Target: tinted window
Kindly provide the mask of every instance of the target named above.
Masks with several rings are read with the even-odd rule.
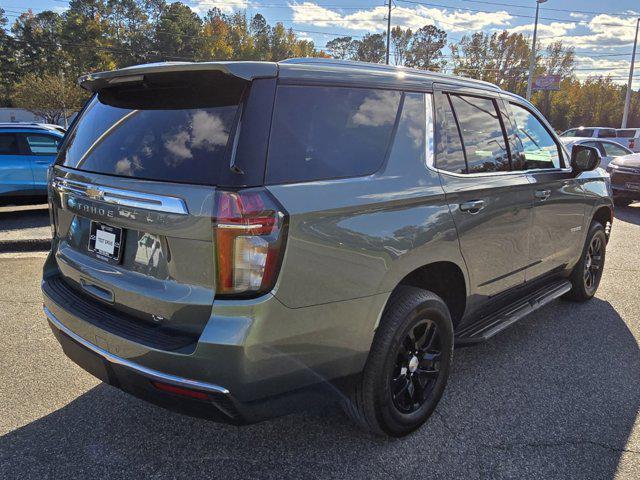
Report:
[[[593,137],[594,135],[594,130],[592,129],[576,129],[573,136],[586,138],[587,137]]]
[[[605,137],[616,137],[616,130],[614,129],[600,129],[598,135],[598,137],[602,138]]]
[[[297,182],[368,175],[378,170],[383,163],[396,118],[401,95],[396,91],[333,87],[278,86],[267,164],[267,183]]]
[[[558,168],[561,166],[559,149],[552,136],[543,125],[531,112],[516,104],[512,104],[513,117],[516,125],[518,136],[522,144],[522,151],[525,158],[524,164],[522,168],[526,170],[542,168]]]
[[[562,137],[569,137],[576,136],[576,129],[571,129],[566,131],[561,134]]]
[[[425,131],[426,122],[425,109],[425,94],[409,93],[405,95],[400,119],[391,150],[390,159],[398,159],[405,166],[410,162],[415,162],[422,166],[426,166]]]
[[[467,96],[451,95],[450,98],[459,124],[467,160],[468,173],[476,173],[502,171],[506,171],[510,169],[508,153],[502,128],[497,110],[493,100],[489,99]]]
[[[227,147],[233,128],[241,92],[233,88],[215,88],[210,85],[206,87],[194,87],[185,92],[168,88],[147,88],[132,92],[104,91],[92,99],[69,136],[59,161],[66,166],[91,172],[144,179],[215,185],[222,169],[229,170]]]
[[[614,157],[618,156],[622,156],[630,154],[631,152],[616,144],[607,142],[601,142],[604,149],[606,156]]]
[[[19,152],[17,138],[18,137],[14,134],[0,133],[0,155],[7,155],[18,154]]]
[[[616,136],[619,138],[631,138],[635,137],[636,133],[636,129],[621,129],[616,131]]]
[[[30,134],[26,134],[25,137],[30,150],[32,154],[37,154],[54,155],[57,153],[58,145],[58,139],[47,135]]]
[[[435,133],[436,161],[436,167],[443,170],[455,173],[467,173],[466,164],[462,145],[456,120],[447,95],[439,94],[436,97],[438,117],[437,126]]]

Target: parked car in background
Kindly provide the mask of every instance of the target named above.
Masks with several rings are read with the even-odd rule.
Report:
[[[623,146],[611,139],[585,138],[571,137],[561,137],[561,141],[567,148],[571,149],[575,145],[580,145],[593,147],[597,148],[601,155],[601,160],[600,167],[604,168],[615,158],[616,158],[634,153],[631,150]]]
[[[612,190],[615,204],[621,206],[626,206],[635,201],[640,200],[640,152],[615,158],[607,167],[607,171],[610,175]]]
[[[56,128],[46,125],[30,123],[2,123],[0,127],[0,197],[6,200],[7,197],[30,197],[47,196],[47,169],[55,160],[63,133]]]
[[[71,359],[101,380],[165,407],[235,423],[244,423],[310,406],[310,400],[340,400],[357,424],[379,435],[404,436],[417,428],[432,414],[446,386],[455,345],[481,343],[557,297],[585,302],[595,295],[603,271],[606,245],[613,218],[613,205],[597,148],[576,145],[569,155],[544,117],[528,102],[489,83],[419,70],[329,59],[296,59],[280,62],[159,63],[87,75],[79,83],[94,94],[65,139],[51,175],[49,191],[54,235],[43,273],[44,308],[54,335]]]
[[[625,129],[620,129],[616,130],[616,139],[615,141],[628,148],[635,153],[640,153],[640,128],[627,128]]]
[[[583,138],[587,137],[592,138],[616,138],[616,129],[608,127],[577,127],[565,131],[560,134],[561,137],[578,137]]]

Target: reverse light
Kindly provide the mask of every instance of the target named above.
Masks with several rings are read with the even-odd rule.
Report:
[[[257,295],[270,291],[274,286],[280,266],[286,232],[286,213],[265,189],[248,189],[237,191],[216,191],[216,214],[214,219],[215,249],[217,278],[216,285],[216,292],[218,296],[239,295]]]

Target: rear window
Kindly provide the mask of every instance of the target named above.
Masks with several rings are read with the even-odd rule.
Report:
[[[117,89],[106,89],[91,99],[70,135],[59,158],[59,164],[89,172],[151,180],[216,185],[222,170],[229,170],[229,146],[244,85],[231,82],[206,83],[204,75],[200,82],[175,84],[161,82]]]
[[[394,91],[357,88],[306,86],[278,86],[267,164],[267,183],[275,184],[370,175],[379,169],[384,160],[398,111],[401,93]]]
[[[636,135],[636,130],[634,129],[626,129],[622,130],[617,130],[615,135],[619,138],[634,138]]]

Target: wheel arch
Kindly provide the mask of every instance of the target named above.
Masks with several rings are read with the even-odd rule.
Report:
[[[450,261],[438,261],[423,265],[406,274],[398,283],[395,287],[394,291],[402,286],[412,286],[433,292],[443,299],[449,309],[454,327],[459,324],[465,313],[467,301],[467,284],[463,269],[455,263]]]

